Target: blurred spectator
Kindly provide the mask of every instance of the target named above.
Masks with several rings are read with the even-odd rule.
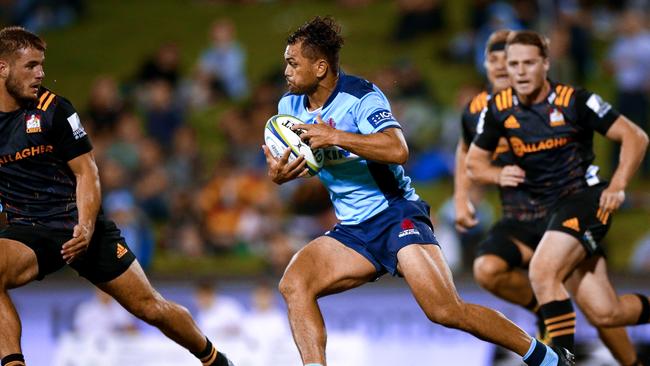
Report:
[[[150,136],[154,138],[161,146],[166,148],[171,146],[172,139],[176,131],[184,122],[184,115],[179,102],[175,99],[173,86],[169,82],[159,79],[146,84],[146,98],[144,115],[145,115],[147,130]]]
[[[590,72],[593,55],[592,48],[591,15],[592,12],[590,2],[586,1],[563,0],[559,2],[557,10],[557,22],[554,27],[563,27],[568,34],[569,38],[569,46],[568,53],[570,57],[572,69],[572,80],[578,85],[584,85],[586,79]]]
[[[223,91],[229,98],[238,100],[244,98],[248,93],[248,84],[245,67],[245,53],[243,49],[236,39],[235,25],[230,19],[222,18],[213,23],[210,30],[211,45],[201,53],[198,64],[200,72],[204,73],[210,76],[213,88],[218,92]]]
[[[119,163],[129,174],[135,173],[140,163],[140,148],[145,138],[142,128],[142,123],[138,116],[133,113],[128,112],[121,115],[116,124],[114,133],[104,153],[107,158],[112,159]]]
[[[34,32],[39,33],[51,29],[61,28],[69,25],[73,23],[82,15],[85,5],[83,0],[15,0],[10,7],[11,19],[11,23],[20,25]]]
[[[81,303],[76,310],[73,322],[74,329],[77,334],[84,336],[98,337],[129,332],[133,332],[137,331],[137,319],[130,314],[118,303],[110,296],[99,289],[95,289],[94,297],[87,301]]]
[[[163,220],[167,219],[169,214],[168,207],[168,192],[170,188],[170,183],[167,170],[165,169],[163,152],[161,147],[154,139],[144,139],[141,144],[140,149],[140,163],[137,175],[137,179],[134,183],[133,190],[136,200],[145,213],[154,220]]]
[[[171,154],[167,158],[166,166],[170,180],[174,183],[173,187],[176,191],[180,190],[191,189],[196,182],[196,179],[199,175],[200,164],[201,162],[199,148],[196,136],[196,132],[191,126],[180,126],[173,137]]]
[[[145,271],[150,268],[154,252],[154,242],[152,229],[147,219],[139,210],[135,203],[132,193],[125,189],[121,190],[109,192],[104,199],[104,207],[108,218],[115,222],[126,242],[138,259],[138,261]]]
[[[161,45],[156,51],[154,55],[147,59],[141,66],[136,77],[136,81],[140,84],[144,84],[155,81],[164,80],[174,89],[176,88],[180,79],[180,51],[176,43],[170,42]]]
[[[491,4],[487,7],[487,22],[480,27],[476,35],[474,43],[474,58],[476,70],[485,75],[485,69],[484,65],[485,57],[485,45],[490,35],[495,31],[501,29],[519,30],[523,28],[521,24],[518,20],[514,8],[508,3],[502,1],[498,1]]]
[[[562,22],[554,25],[549,31],[549,55],[553,62],[553,67],[549,70],[552,80],[562,80],[568,82],[575,82],[574,67],[570,56],[571,36],[568,26]]]
[[[195,299],[198,310],[196,320],[201,330],[211,339],[227,339],[240,336],[242,332],[242,325],[244,318],[244,309],[237,300],[219,293],[217,286],[209,281],[202,281],[196,285],[195,292]]]
[[[88,124],[93,133],[93,137],[100,134],[112,133],[118,120],[120,119],[124,111],[124,105],[118,89],[117,83],[113,77],[109,76],[99,76],[94,81],[91,87],[87,108],[85,112],[86,118],[84,122]]]
[[[245,316],[243,324],[246,337],[257,352],[262,353],[272,351],[274,344],[290,337],[289,326],[285,312],[279,308],[277,301],[277,291],[267,281],[262,281],[257,284],[252,292],[252,308]]]
[[[397,3],[399,15],[398,16],[396,29],[394,31],[394,39],[397,41],[407,41],[416,37],[422,34],[440,30],[444,27],[443,6],[443,0],[398,0]]]
[[[650,57],[650,34],[645,23],[647,19],[645,13],[634,10],[628,10],[623,13],[619,20],[619,33],[609,51],[608,61],[607,65],[614,75],[617,89],[617,106],[619,111],[633,122],[639,125],[644,131],[648,132],[650,120],[649,112],[650,108],[649,94],[650,90],[650,68],[648,64]],[[643,176],[650,177],[650,159],[646,156],[641,169]],[[615,144],[611,158],[613,163],[618,162],[619,145]]]

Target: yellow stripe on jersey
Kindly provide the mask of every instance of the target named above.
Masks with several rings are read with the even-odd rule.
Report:
[[[509,108],[513,106],[512,90],[513,89],[509,88],[505,90],[496,95],[495,101],[496,99],[497,109],[500,111],[502,111]]]
[[[40,109],[43,103],[43,102],[47,97],[50,93],[49,91],[45,91],[41,96],[39,100],[39,104],[38,104],[37,108]]]
[[[565,98],[563,100],[562,106],[567,107],[568,107],[570,99],[574,91],[574,89],[570,87],[566,94]]]
[[[568,89],[566,86],[562,86],[561,90],[555,101],[555,104],[559,106],[561,106],[563,102],[564,97]]]
[[[45,102],[42,107],[39,108],[44,111],[47,110],[47,109],[53,100],[56,95],[52,93],[50,93],[50,95]]]
[[[470,113],[474,114],[478,113],[484,109],[487,105],[487,92],[484,91],[479,94],[473,98],[470,104]]]

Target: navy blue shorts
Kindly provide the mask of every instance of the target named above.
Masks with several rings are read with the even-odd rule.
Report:
[[[397,275],[397,254],[400,249],[411,244],[431,244],[438,245],[433,229],[429,214],[430,208],[428,204],[422,200],[414,201],[403,199],[398,199],[391,202],[388,208],[367,220],[355,225],[348,225],[338,224],[330,231],[324,234],[333,238],[361,254],[375,266],[379,276],[388,272],[394,276]]]

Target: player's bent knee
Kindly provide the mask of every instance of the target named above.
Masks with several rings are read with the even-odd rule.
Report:
[[[475,280],[483,287],[489,290],[495,289],[498,285],[499,280],[501,276],[507,273],[510,269],[507,263],[502,259],[492,255],[484,255],[479,257],[474,261],[473,270]]]
[[[278,290],[287,301],[291,300],[296,297],[306,292],[306,286],[303,280],[294,276],[289,275],[285,274],[281,279],[278,286]]]
[[[461,303],[451,303],[453,304],[437,305],[431,306],[431,309],[425,309],[425,312],[429,320],[435,323],[446,327],[453,328],[459,328],[462,322],[463,315],[463,311]]]

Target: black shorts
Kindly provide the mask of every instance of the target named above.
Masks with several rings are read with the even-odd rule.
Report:
[[[95,230],[87,251],[69,265],[78,272],[80,276],[84,277],[94,284],[106,282],[114,279],[126,271],[131,264],[136,258],[125,241],[116,225],[111,221],[103,219],[98,219],[95,226]],[[68,230],[41,228],[32,226],[8,226],[0,231],[0,238],[10,239],[20,242],[29,247],[35,252],[38,264],[38,280],[42,280],[45,276],[58,270],[66,264],[60,252],[63,244],[72,238],[72,231]]]
[[[527,268],[529,263],[523,263],[522,254],[513,240],[514,238],[529,247],[534,251],[541,239],[546,228],[546,220],[542,219],[531,221],[521,221],[504,218],[494,224],[490,230],[486,239],[479,243],[476,254],[477,257],[488,254],[495,255],[505,260],[511,268]]]
[[[604,251],[600,243],[608,231],[611,225],[611,215],[607,218],[606,222],[601,222],[597,217],[601,193],[606,188],[606,184],[595,185],[597,186],[588,187],[577,193],[562,199],[552,211],[546,231],[560,231],[568,234],[578,239],[585,249],[588,256],[596,255],[603,255]]]

